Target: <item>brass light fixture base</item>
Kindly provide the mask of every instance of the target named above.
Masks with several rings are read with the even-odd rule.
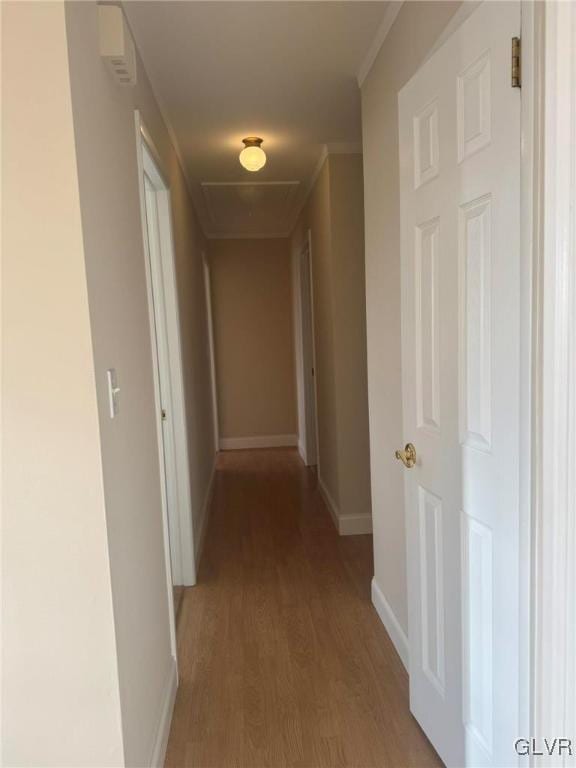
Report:
[[[246,147],[257,146],[255,147],[260,147],[263,142],[263,139],[258,137],[250,136],[252,137],[247,137],[242,140],[242,141]]]

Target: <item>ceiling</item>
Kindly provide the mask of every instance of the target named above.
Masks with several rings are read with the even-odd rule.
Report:
[[[269,2],[223,2],[148,0],[126,2],[123,6],[155,94],[176,137],[198,215],[207,236],[287,236],[293,226],[326,144],[335,151],[358,150],[361,140],[360,95],[357,77],[386,23],[387,2],[354,0],[349,2],[299,2],[276,0]],[[244,170],[237,160],[244,136],[262,136],[268,161],[264,169],[255,174]]]

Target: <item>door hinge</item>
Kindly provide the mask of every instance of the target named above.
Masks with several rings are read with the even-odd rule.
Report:
[[[511,83],[512,87],[519,88],[521,87],[521,39],[518,37],[512,37],[511,54]]]
[[[167,413],[165,409],[161,409],[161,416],[162,420],[166,420],[167,416]]]

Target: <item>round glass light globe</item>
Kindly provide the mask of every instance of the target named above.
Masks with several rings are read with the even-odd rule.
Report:
[[[259,146],[247,146],[240,152],[239,159],[241,164],[247,171],[255,172],[263,168],[266,163],[266,154]]]

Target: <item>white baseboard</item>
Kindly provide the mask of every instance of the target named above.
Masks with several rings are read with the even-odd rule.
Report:
[[[152,749],[150,763],[151,768],[160,768],[164,765],[173,712],[178,684],[177,667],[176,661],[173,657],[169,672],[167,677],[162,699],[159,719]]]
[[[321,494],[331,516],[334,524],[338,532],[340,532],[339,527],[339,509],[329,492],[318,470],[318,486]]]
[[[220,450],[233,450],[263,448],[290,447],[294,447],[298,445],[298,439],[297,435],[265,435],[263,436],[255,436],[227,438],[220,438],[219,443]]]
[[[301,441],[299,439],[297,446],[299,455],[302,461],[305,465],[307,464],[305,448]]]
[[[213,492],[216,467],[216,455],[215,455],[210,477],[205,496],[198,535],[195,540],[195,559],[196,571],[198,571],[203,550],[211,511],[211,504]]]
[[[339,531],[340,535],[351,535],[372,534],[372,517],[370,513],[365,514],[351,515],[342,515],[339,519]]]
[[[373,578],[371,585],[371,592],[372,602],[405,668],[409,672],[409,646],[408,639],[380,588]]]
[[[372,514],[344,515],[340,514],[338,507],[334,501],[320,475],[318,473],[318,482],[320,491],[323,498],[330,513],[335,526],[339,534],[343,536],[351,535],[372,534]]]

